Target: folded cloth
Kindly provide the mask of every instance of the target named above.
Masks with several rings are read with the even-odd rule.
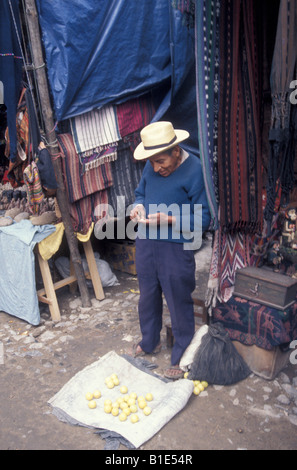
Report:
[[[110,162],[106,162],[106,163],[91,169],[87,173],[83,173],[81,164],[75,148],[74,142],[71,134],[60,134],[58,137],[60,147],[65,158],[62,158],[62,162],[65,178],[65,183],[68,194],[69,200],[72,203],[77,201],[96,192],[100,191],[112,186],[113,180],[111,171]]]
[[[77,153],[83,153],[90,152],[89,156],[96,151],[100,151],[110,144],[118,142],[121,138],[118,128],[117,116],[115,107],[111,105],[108,105],[98,110],[96,109],[70,119],[71,130],[75,146]]]
[[[64,233],[64,224],[65,223],[61,222],[55,225],[56,231],[45,238],[39,242],[38,246],[39,252],[41,256],[44,260],[49,260],[59,249],[62,242],[63,237]],[[91,226],[86,234],[76,233],[77,239],[82,242],[85,242],[89,240],[93,230],[94,224],[95,223],[91,223]]]
[[[14,316],[22,319],[33,325],[38,325],[40,321],[40,316],[38,299],[36,290],[35,267],[35,259],[33,251],[35,245],[55,231],[54,225],[33,226],[29,220],[23,220],[6,227],[1,227],[0,232],[0,250],[1,268],[6,276],[2,276],[0,294],[0,310]]]

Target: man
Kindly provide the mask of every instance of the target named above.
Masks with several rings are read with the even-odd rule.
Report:
[[[138,356],[147,353],[155,353],[161,351],[160,334],[162,327],[162,294],[163,292],[170,312],[173,333],[175,340],[171,357],[171,366],[165,372],[165,377],[172,379],[182,378],[183,373],[179,366],[179,362],[185,350],[192,340],[195,330],[193,302],[191,295],[195,287],[195,268],[194,249],[199,248],[203,231],[209,227],[210,219],[201,166],[200,159],[182,149],[179,144],[190,136],[187,131],[174,129],[172,123],[161,121],[146,126],[141,132],[141,142],[134,151],[135,160],[147,160],[141,180],[135,192],[136,199],[134,207],[130,215],[131,219],[138,222],[138,232],[136,240],[136,267],[140,289],[139,316],[142,339],[134,348],[134,355]]]

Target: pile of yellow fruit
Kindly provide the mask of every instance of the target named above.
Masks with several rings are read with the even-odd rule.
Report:
[[[205,381],[193,380],[194,387],[193,392],[196,395],[198,395],[208,387],[208,382]],[[189,372],[185,372],[184,376],[185,380],[188,376]]]
[[[104,401],[104,412],[113,416],[119,417],[120,421],[126,421],[129,416],[131,423],[137,423],[139,420],[139,413],[142,409],[142,413],[146,416],[151,415],[152,409],[147,403],[153,401],[153,396],[150,392],[143,396],[138,396],[136,392],[131,392],[129,395],[127,386],[123,385],[120,388],[121,395],[116,400],[106,399]],[[92,393],[88,392],[86,396],[89,408],[93,409],[97,407],[97,404],[95,400],[101,397],[101,392],[97,390]],[[120,384],[120,382],[116,374],[113,374],[105,379],[105,381],[107,388],[111,389]]]

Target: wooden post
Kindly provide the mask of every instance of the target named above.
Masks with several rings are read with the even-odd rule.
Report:
[[[54,127],[54,122],[44,61],[41,42],[38,17],[35,0],[25,0],[26,9],[25,13],[27,17],[30,37],[32,49],[33,61],[36,72],[37,81],[45,127],[46,138],[49,145],[47,147],[51,155],[58,187],[57,190],[57,199],[65,229],[65,233],[69,247],[70,253],[80,292],[83,306],[87,307],[91,306],[90,299],[78,246],[78,242],[73,230],[68,207],[68,199],[63,182],[61,161],[57,156],[60,152]]]

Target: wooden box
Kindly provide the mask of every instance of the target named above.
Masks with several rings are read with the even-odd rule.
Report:
[[[233,295],[240,297],[281,310],[284,310],[295,302],[297,290],[297,280],[282,274],[276,273],[269,269],[253,267],[248,267],[240,269],[236,272],[234,290]]]
[[[108,262],[113,269],[132,274],[136,276],[135,253],[135,242],[126,240],[122,241],[111,241],[107,240],[104,244],[104,257]]]
[[[285,352],[280,349],[280,347],[275,347],[271,350],[266,350],[259,347],[255,345],[245,345],[237,341],[233,341],[233,343],[239,353],[243,358],[246,363],[252,372],[261,377],[268,380],[273,380],[288,364],[291,351],[290,350]]]

